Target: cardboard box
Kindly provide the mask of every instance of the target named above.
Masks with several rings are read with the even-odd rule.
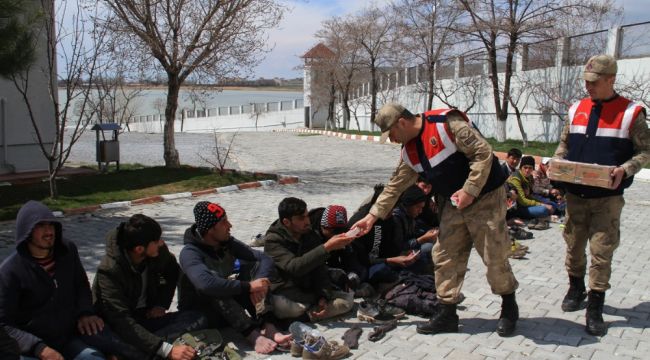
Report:
[[[547,174],[551,180],[567,182],[584,185],[606,188],[610,188],[612,183],[611,172],[616,167],[593,164],[590,164],[557,159],[552,159],[550,163],[550,167]]]

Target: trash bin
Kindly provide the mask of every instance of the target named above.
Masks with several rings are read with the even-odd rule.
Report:
[[[120,160],[119,149],[119,143],[118,136],[121,129],[120,125],[115,123],[104,123],[100,124],[96,124],[90,129],[96,131],[96,160],[98,163],[99,170],[105,170],[110,162],[116,162],[117,169],[119,172],[119,164]],[[108,140],[103,131],[112,131],[112,135]],[[104,164],[104,168],[102,168],[102,164]],[[101,133],[101,140],[100,137],[100,131]]]

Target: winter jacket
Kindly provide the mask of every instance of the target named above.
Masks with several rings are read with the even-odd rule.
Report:
[[[312,230],[301,236],[300,240],[295,240],[278,218],[269,228],[266,234],[265,253],[271,257],[275,263],[277,274],[272,280],[271,289],[272,293],[283,295],[292,300],[303,303],[313,304],[321,297],[328,297],[327,292],[333,288],[328,275],[328,269],[325,264],[329,256],[317,234]]]
[[[35,201],[29,201],[19,211],[16,221],[16,250],[0,266],[0,323],[11,337],[16,340],[22,354],[34,356],[46,345],[55,349],[61,349],[75,333],[79,316],[93,315],[92,300],[89,283],[75,244],[62,238],[62,226],[45,205]],[[55,224],[54,257],[55,261],[54,276],[50,277],[44,269],[32,259],[27,245],[33,229],[38,223],[46,221]]]
[[[272,277],[273,268],[273,260],[267,255],[262,252],[251,248],[242,242],[232,237],[218,249],[204,244],[202,238],[198,233],[194,225],[185,231],[184,238],[185,245],[180,254],[180,265],[183,272],[180,283],[179,292],[179,309],[200,309],[209,305],[208,301],[212,298],[224,298],[250,293],[250,285],[248,281],[233,280],[227,279],[234,271],[235,259],[257,263],[254,279]]]
[[[402,253],[410,250],[419,249],[420,245],[417,241],[416,224],[415,220],[409,217],[404,207],[401,205],[393,209],[392,218],[394,225],[394,229],[393,242],[395,243],[395,247],[399,248]],[[400,255],[399,253],[394,256]]]
[[[528,178],[521,173],[521,170],[519,170],[514,173],[508,178],[507,183],[511,186],[516,190],[518,195],[517,200],[517,204],[522,207],[528,207],[533,206],[542,205],[542,203],[534,198],[532,189],[533,187],[532,178]]]
[[[126,252],[117,245],[117,228],[107,234],[106,241],[106,252],[99,265],[92,289],[96,307],[102,316],[105,322],[109,324],[114,332],[124,340],[147,354],[154,355],[163,342],[163,338],[151,333],[136,321],[136,313],[140,313],[144,310],[156,307],[168,309],[171,304],[179,277],[180,269],[175,257],[171,254],[166,246],[161,246],[158,257],[145,259],[141,265],[147,273],[146,304],[145,309],[137,309],[138,301],[142,292],[142,277],[139,271],[131,262]]]
[[[5,331],[4,327],[0,326],[0,360],[18,360],[20,357],[20,351],[17,342]]]

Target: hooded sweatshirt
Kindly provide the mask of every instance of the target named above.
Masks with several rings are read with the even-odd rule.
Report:
[[[180,264],[183,271],[179,289],[179,309],[200,309],[209,306],[210,298],[224,298],[250,293],[250,282],[234,279],[227,279],[234,272],[235,259],[239,259],[248,262],[256,262],[256,272],[252,279],[265,278],[271,278],[273,269],[273,261],[269,256],[260,251],[253,249],[242,242],[232,237],[218,249],[204,244],[201,236],[194,225],[185,231],[184,238],[185,245],[180,254]]]
[[[74,243],[64,240],[62,236],[62,226],[47,207],[40,202],[30,201],[19,210],[16,221],[16,250],[0,266],[0,326],[4,326],[8,334],[16,340],[22,354],[34,356],[46,345],[59,351],[74,335],[79,317],[93,314],[91,293],[88,280]],[[55,237],[53,253],[55,263],[53,276],[49,275],[32,257],[27,246],[34,228],[39,222],[49,222],[55,225]]]

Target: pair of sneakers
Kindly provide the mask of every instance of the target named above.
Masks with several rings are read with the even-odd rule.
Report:
[[[389,304],[384,299],[380,299],[375,301],[371,301],[365,300],[360,302],[358,306],[357,317],[359,320],[380,324],[403,318],[406,314],[404,310]]]
[[[350,353],[350,349],[345,344],[339,344],[335,341],[328,341],[321,335],[314,336],[310,334],[305,334],[302,340],[292,340],[291,345],[290,354],[295,357],[302,357],[302,359],[322,359],[335,360],[344,358]]]
[[[515,259],[520,259],[525,258],[526,254],[530,252],[529,247],[521,244],[516,241],[513,240],[512,243],[510,251],[509,257]]]

